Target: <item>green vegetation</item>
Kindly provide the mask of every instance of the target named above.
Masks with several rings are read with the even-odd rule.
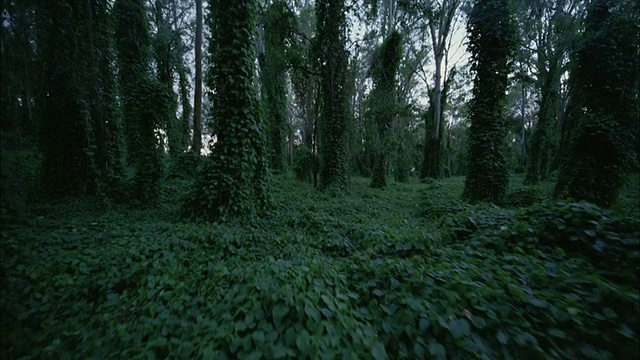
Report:
[[[506,98],[505,91],[507,87],[511,61],[516,48],[516,27],[506,0],[491,0],[489,1],[475,1],[467,25],[469,36],[469,47],[472,55],[471,68],[475,73],[473,91],[473,98],[470,103],[469,154],[469,168],[465,183],[464,198],[473,203],[485,201],[494,202],[502,202],[508,185],[508,171],[506,161],[506,146],[505,142],[507,131],[505,124],[505,112],[504,105]]]
[[[253,83],[255,55],[251,40],[256,18],[254,0],[237,1],[232,4],[225,1],[215,3],[208,19],[212,34],[210,49],[210,62],[215,65],[209,74],[207,84],[212,90],[212,102],[216,104],[212,112],[211,121],[217,140],[210,148],[212,154],[203,160],[203,166],[198,167],[194,185],[183,201],[183,214],[191,218],[206,218],[210,220],[260,213],[268,206],[268,170],[263,121],[259,114],[256,90]]]
[[[377,50],[371,71],[375,87],[371,94],[374,117],[376,122],[377,128],[376,138],[378,139],[376,158],[373,168],[371,186],[375,188],[380,188],[386,186],[386,181],[392,138],[390,133],[392,129],[391,127],[398,112],[396,84],[395,79],[402,53],[402,39],[400,34],[394,30],[387,37]]]
[[[522,177],[513,179],[504,207],[459,203],[464,178],[403,184],[391,183],[383,190],[371,189],[367,178],[352,178],[349,197],[316,191],[290,176],[276,176],[272,212],[265,218],[214,225],[176,222],[175,194],[186,191],[184,180],[168,181],[162,206],[153,211],[101,205],[90,199],[34,204],[27,214],[4,219],[1,233],[2,343],[3,358],[265,358],[555,358],[632,359],[640,355],[638,279],[640,219],[620,216],[588,204],[555,203],[548,200],[553,184],[544,182],[534,187],[521,187]],[[629,188],[623,196],[638,201],[638,195]],[[532,197],[547,202],[522,207]]]
[[[169,0],[5,0],[0,11],[0,359],[522,359],[640,359],[640,228],[638,158],[638,74],[637,1],[457,0],[426,1],[264,0],[209,1]],[[467,26],[469,58],[454,38]]]

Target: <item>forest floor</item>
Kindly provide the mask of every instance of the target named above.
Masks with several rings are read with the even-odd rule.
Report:
[[[287,175],[274,178],[272,212],[265,218],[226,224],[198,224],[176,220],[177,197],[185,183],[176,181],[165,186],[167,196],[154,210],[131,208],[88,199],[41,203],[29,207],[27,215],[3,222],[1,232],[1,358],[111,359],[156,358],[248,359],[297,358],[357,359],[436,358],[462,359],[491,358],[602,358],[631,359],[640,357],[640,297],[637,290],[639,257],[638,178],[637,173],[615,207],[609,212],[588,204],[550,201],[552,182],[533,187],[522,186],[522,177],[513,176],[505,205],[468,205],[460,201],[464,181],[461,177],[423,183],[413,178],[409,184],[391,183],[384,191],[368,188],[368,179],[353,178],[348,196],[323,194]]]

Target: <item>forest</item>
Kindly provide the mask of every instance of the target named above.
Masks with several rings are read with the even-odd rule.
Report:
[[[636,0],[4,0],[0,1],[0,359],[639,359],[640,353],[640,7]]]

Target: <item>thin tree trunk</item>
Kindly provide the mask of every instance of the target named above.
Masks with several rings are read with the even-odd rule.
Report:
[[[195,49],[195,83],[194,106],[194,119],[193,130],[194,128],[192,151],[199,155],[202,147],[202,64],[202,39],[203,17],[202,0],[196,0],[196,26]]]

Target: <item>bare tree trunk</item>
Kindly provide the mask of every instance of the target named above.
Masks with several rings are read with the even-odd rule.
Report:
[[[202,66],[202,39],[203,17],[202,0],[196,0],[196,26],[195,49],[195,83],[194,106],[194,119],[193,128],[194,132],[193,136],[192,151],[199,155],[202,147]]]

